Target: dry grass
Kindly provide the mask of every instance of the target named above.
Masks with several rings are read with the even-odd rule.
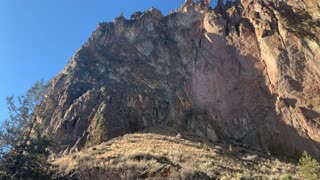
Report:
[[[75,176],[84,178],[105,179],[107,176],[109,179],[126,178],[132,179],[149,178],[161,178],[186,179],[190,178],[199,179],[213,178],[222,179],[244,179],[248,178],[261,179],[279,179],[287,174],[293,176],[296,171],[295,165],[270,158],[266,158],[267,155],[261,155],[251,151],[238,147],[233,147],[232,154],[227,146],[215,144],[205,145],[202,143],[198,143],[181,138],[149,133],[142,133],[140,134],[132,134],[121,137],[94,147],[86,149],[80,152],[63,157],[54,161],[53,163],[59,172],[58,176]]]

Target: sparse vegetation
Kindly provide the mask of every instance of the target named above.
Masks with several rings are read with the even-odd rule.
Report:
[[[305,151],[299,161],[299,165],[298,170],[299,175],[309,180],[318,180],[320,177],[320,170],[319,163],[314,159],[306,152]]]
[[[208,151],[209,150],[209,146],[207,144],[203,143],[202,146],[202,148]]]
[[[291,175],[285,174],[287,175],[285,175],[280,179],[283,180],[292,180],[293,179]]]
[[[79,170],[78,175],[82,177],[89,177],[91,172],[95,175],[99,173],[106,175],[110,178],[114,178],[119,177],[131,179],[156,178],[164,178],[183,179],[191,177],[195,179],[217,178],[218,179],[239,179],[243,178],[266,179],[281,179],[284,174],[293,174],[296,170],[295,165],[271,159],[265,159],[264,156],[260,156],[251,151],[243,149],[239,151],[240,147],[232,146],[234,152],[242,152],[225,156],[229,152],[229,148],[219,144],[201,143],[190,141],[182,138],[178,139],[174,136],[166,136],[157,134],[145,133],[143,134],[129,134],[101,144],[93,148],[89,148],[79,152],[61,158],[54,161],[53,164],[56,165],[60,172],[60,176],[67,177],[75,170]],[[89,169],[97,169],[94,171],[86,171]]]
[[[101,115],[100,115],[97,120],[97,124],[95,129],[91,137],[90,138],[89,144],[87,144],[87,147],[94,146],[92,145],[97,145],[105,141],[106,141],[107,137],[107,129],[105,124],[105,120],[103,116]]]

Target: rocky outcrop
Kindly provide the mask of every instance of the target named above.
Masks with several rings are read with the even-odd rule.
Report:
[[[220,1],[215,9],[210,8],[207,1],[194,2],[188,1],[179,9],[164,17],[157,9],[133,14],[129,20],[121,16],[108,23],[100,23],[86,44],[79,49],[66,66],[51,82],[50,87],[40,108],[44,112],[37,117],[44,124],[48,133],[52,133],[59,146],[54,149],[55,153],[75,151],[92,144],[97,139],[101,141],[156,125],[164,125],[176,128],[180,131],[186,131],[213,141],[224,141],[245,143],[257,148],[274,152],[293,154],[306,150],[314,154],[320,154],[320,100],[320,63],[319,1],[289,0],[285,1],[269,0],[242,0],[234,2],[229,1],[225,4]]]

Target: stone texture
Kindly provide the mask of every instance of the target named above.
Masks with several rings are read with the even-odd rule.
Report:
[[[108,23],[100,23],[86,44],[78,50],[61,73],[52,80],[49,89],[41,106],[42,114],[37,117],[45,126],[48,133],[52,133],[58,145],[53,152],[75,151],[84,147],[92,138],[99,119],[103,119],[106,139],[133,132],[156,125],[164,125],[177,128],[214,141],[224,141],[245,143],[257,148],[275,152],[293,154],[306,150],[313,154],[320,154],[320,89],[319,84],[320,54],[319,1],[300,0],[297,4],[296,0],[279,1],[273,0],[242,0],[234,2],[228,1],[225,6],[221,1],[215,9],[210,9],[206,2],[195,3],[189,0],[179,9],[164,17],[157,9],[133,14],[130,21],[121,16]]]

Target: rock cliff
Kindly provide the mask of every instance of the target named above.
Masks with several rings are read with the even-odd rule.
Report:
[[[320,155],[320,0],[247,0],[229,1],[225,4],[220,0],[214,9],[209,7],[210,1],[187,1],[180,8],[165,16],[157,9],[134,13],[129,20],[122,16],[115,18],[113,22],[100,23],[90,38],[74,55],[63,70],[51,81],[49,89],[40,107],[42,113],[37,118],[46,128],[46,132],[53,134],[54,139],[58,145],[52,150],[56,153],[69,153],[121,135],[159,125],[173,127],[182,132],[187,132],[214,141],[224,141],[244,143],[263,150],[278,153],[294,154],[306,150],[315,155]]]

